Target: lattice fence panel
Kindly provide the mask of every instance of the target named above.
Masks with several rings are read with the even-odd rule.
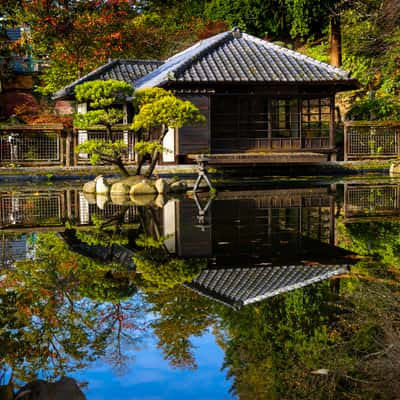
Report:
[[[348,158],[362,158],[385,157],[393,157],[397,156],[399,149],[398,139],[400,130],[399,127],[393,126],[347,126],[346,133],[347,147],[346,149]]]
[[[55,162],[60,161],[60,136],[55,133],[48,132],[44,133],[40,132],[35,132],[28,135],[22,134],[4,134],[0,136],[0,161],[20,162],[25,161],[38,161]]]
[[[24,224],[29,225],[50,225],[57,224],[62,222],[61,198],[61,193],[40,193],[35,195],[29,194],[18,194],[14,195],[6,194],[0,195],[0,224],[4,226],[5,225]]]
[[[399,188],[395,186],[383,186],[379,187],[351,187],[346,189],[346,216],[369,215],[384,213],[386,211],[392,212],[393,210],[397,210]]]

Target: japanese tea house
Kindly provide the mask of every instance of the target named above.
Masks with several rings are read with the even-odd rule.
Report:
[[[360,86],[347,72],[288,49],[257,38],[234,29],[201,41],[161,63],[148,61],[115,61],[104,66],[68,86],[55,94],[56,99],[72,98],[74,86],[89,79],[120,79],[129,82],[137,89],[160,87],[171,90],[180,97],[191,101],[203,112],[207,120],[206,124],[195,126],[185,126],[179,129],[171,129],[164,141],[164,147],[170,150],[163,155],[163,163],[190,162],[194,154],[208,154],[213,164],[320,162],[336,158],[335,133],[335,96],[337,92],[356,89]],[[78,111],[85,112],[85,105],[79,105]],[[129,62],[131,68],[121,68]]]

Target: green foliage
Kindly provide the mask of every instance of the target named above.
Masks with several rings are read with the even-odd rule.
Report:
[[[126,245],[129,241],[127,237],[126,232],[121,229],[119,222],[119,220],[123,218],[124,213],[121,213],[121,218],[116,219],[110,218],[111,219],[106,219],[100,216],[94,215],[91,218],[93,224],[93,228],[89,231],[77,231],[75,236],[82,242],[87,244],[91,246],[102,246],[110,249],[114,245]]]
[[[136,141],[134,148],[137,153],[142,156],[143,156],[147,154],[151,154],[155,151],[157,151],[161,152],[165,149],[161,144],[156,142],[138,141],[137,143]]]
[[[339,239],[342,246],[361,255],[378,257],[383,263],[400,268],[400,222],[384,222],[364,223],[360,223],[346,224],[339,224]]]
[[[115,307],[105,302],[119,302],[136,292],[131,277],[132,273],[127,272],[118,264],[105,265],[70,251],[65,243],[54,233],[46,233],[35,236],[35,258],[16,262],[16,269],[2,270],[2,282],[0,289],[0,359],[12,368],[14,378],[23,381],[29,381],[37,377],[38,371],[42,371],[49,378],[57,378],[61,375],[67,374],[84,367],[106,352],[112,334],[116,316],[107,313],[107,309]]]
[[[116,124],[121,123],[124,115],[123,111],[111,108],[107,110],[91,110],[84,114],[78,113],[74,115],[74,127],[81,129],[86,129],[97,125],[112,126]]]
[[[81,152],[89,154],[89,159],[92,165],[95,165],[106,158],[114,159],[123,156],[121,155],[127,151],[127,145],[121,140],[117,141],[93,140],[89,140],[77,146],[76,152]]]
[[[149,89],[145,89],[137,90],[133,99],[133,103],[136,108],[140,110],[141,107],[147,104],[152,103],[165,97],[166,96],[174,96],[173,93],[162,88],[147,88]]]
[[[390,96],[384,96],[386,97],[372,98],[374,99],[368,98],[359,100],[354,103],[346,115],[347,120],[357,120],[361,121],[370,120],[400,120],[400,104],[397,98],[394,98]]]
[[[148,129],[162,126],[175,128],[176,127],[180,127],[190,122],[204,122],[205,118],[199,111],[197,107],[190,102],[181,100],[172,95],[167,92],[164,93],[151,91],[148,96],[145,89],[143,90],[140,101],[139,113],[134,118],[132,125],[132,129],[136,131],[140,129]],[[144,102],[147,98],[150,102]]]
[[[125,82],[116,80],[108,79],[110,80],[97,80],[85,82],[76,86],[75,91],[76,99],[80,102],[88,102],[91,108],[104,108],[120,102],[124,103],[127,97],[133,95],[133,89],[131,85]]]
[[[192,281],[206,265],[206,259],[197,258],[187,259],[182,259],[170,256],[164,247],[165,238],[160,238],[158,241],[151,237],[141,234],[136,241],[136,244],[143,249],[134,257],[134,262],[137,270],[141,275],[144,281],[142,285],[147,290],[163,290],[171,288],[183,283]]]

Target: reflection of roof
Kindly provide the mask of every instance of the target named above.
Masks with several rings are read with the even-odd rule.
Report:
[[[184,285],[199,293],[232,307],[236,308],[253,303],[296,289],[345,273],[349,271],[348,265],[298,265],[276,266],[269,265],[250,268],[239,268],[207,269],[203,270],[193,282]]]
[[[137,88],[162,86],[168,83],[185,83],[236,82],[255,83],[259,82],[278,83],[307,83],[312,82],[319,83],[323,82],[340,83],[350,86],[356,85],[356,81],[350,78],[347,72],[327,64],[323,63],[294,51],[276,45],[247,34],[236,31],[227,31],[201,41],[168,59],[165,63],[154,71],[140,79],[137,83]]]
[[[133,85],[138,79],[154,70],[156,68],[163,64],[161,61],[149,60],[114,60],[98,68],[81,78],[68,85],[54,94],[53,98],[56,99],[69,97],[73,97],[75,86],[84,82],[94,80],[106,80],[111,79],[124,81]]]

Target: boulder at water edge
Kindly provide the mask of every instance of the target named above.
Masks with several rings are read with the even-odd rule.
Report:
[[[187,188],[186,182],[182,181],[177,181],[179,182],[175,182],[170,185],[170,191],[174,193],[177,193],[186,192]]]
[[[153,195],[157,194],[157,191],[153,184],[150,180],[145,179],[140,182],[132,186],[130,190],[130,194],[135,196],[136,197],[140,195]]]
[[[127,184],[123,182],[119,181],[119,182],[114,183],[111,187],[110,193],[116,195],[128,195],[130,191],[131,187]]]
[[[96,182],[94,181],[88,181],[90,182],[86,182],[83,186],[83,192],[86,193],[96,193]]]

